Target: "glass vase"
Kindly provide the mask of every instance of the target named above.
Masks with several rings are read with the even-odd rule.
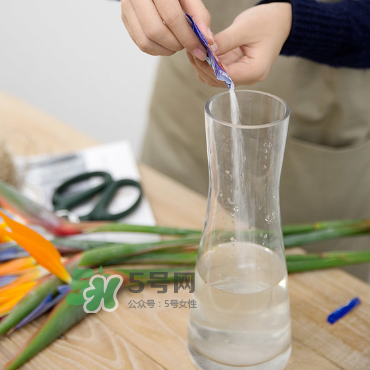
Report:
[[[286,367],[291,351],[291,328],[286,266],[279,205],[279,184],[288,126],[290,111],[286,103],[278,97],[263,92],[238,90],[236,94],[240,109],[240,125],[231,125],[230,96],[229,92],[218,94],[209,100],[205,107],[209,178],[209,192],[206,218],[196,266],[194,298],[196,302],[196,308],[191,309],[188,330],[188,347],[190,356],[197,369],[208,370],[234,370],[238,369],[259,370],[280,370]]]

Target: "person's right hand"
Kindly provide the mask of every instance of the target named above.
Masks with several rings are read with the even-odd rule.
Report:
[[[193,31],[186,18],[184,12],[190,15],[206,37],[209,43],[214,44],[209,32],[210,22],[210,15],[201,0],[121,0],[122,20],[132,39],[139,48],[144,52],[153,55],[158,55],[169,56],[184,48],[188,50],[191,54],[201,60],[205,60],[206,54],[205,49]]]

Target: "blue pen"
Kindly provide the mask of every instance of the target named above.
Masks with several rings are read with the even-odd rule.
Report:
[[[331,324],[333,324],[344,316],[361,303],[360,299],[356,296],[355,298],[349,301],[346,305],[342,306],[336,310],[328,316],[327,321]]]

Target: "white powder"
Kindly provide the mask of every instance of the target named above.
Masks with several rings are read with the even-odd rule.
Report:
[[[230,102],[231,116],[231,120],[232,124],[239,125],[240,123],[240,113],[238,101],[235,93],[235,89],[233,84],[229,90],[230,96]]]

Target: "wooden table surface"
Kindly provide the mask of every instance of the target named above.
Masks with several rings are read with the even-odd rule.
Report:
[[[164,300],[190,300],[190,294],[186,292],[174,294],[170,285],[167,293],[162,295],[147,286],[142,293],[120,292],[118,296],[119,304],[118,309],[111,313],[102,311],[97,314],[92,314],[25,365],[23,369],[43,370],[104,369],[145,370],[193,370],[186,349],[186,333],[189,308],[164,307]],[[293,352],[287,370],[370,370],[370,286],[339,269],[289,275],[289,286],[293,335]],[[4,93],[0,95],[0,143],[5,142],[16,154],[57,153],[69,151],[96,144],[95,141],[35,108]],[[205,215],[206,199],[172,180],[141,164],[140,169],[145,193],[151,204],[158,224],[162,225],[197,228],[202,228]],[[0,367],[4,366],[37,329],[45,317],[0,340]],[[351,313],[334,325],[329,325],[326,320],[328,314],[355,296],[361,297],[362,304]],[[142,301],[155,300],[155,308],[128,308],[129,300]]]

